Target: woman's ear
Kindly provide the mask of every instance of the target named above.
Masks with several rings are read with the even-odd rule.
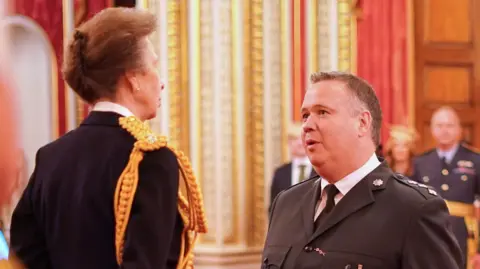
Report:
[[[137,78],[136,77],[134,73],[130,72],[126,72],[125,77],[126,80],[128,85],[129,85],[131,90],[137,92],[135,91],[140,91],[140,85]]]

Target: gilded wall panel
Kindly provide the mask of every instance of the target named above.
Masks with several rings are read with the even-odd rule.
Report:
[[[265,130],[265,170],[266,182],[270,183],[275,168],[282,164],[284,158],[283,153],[283,147],[286,143],[286,128],[287,122],[283,119],[284,100],[283,91],[285,91],[282,84],[282,47],[286,44],[282,44],[281,27],[281,3],[278,1],[265,1],[264,20],[265,45],[264,50],[264,85],[265,93],[264,97],[265,103],[265,128],[270,130]],[[269,199],[269,188],[265,188],[265,200],[268,205]]]
[[[316,19],[316,23],[318,27],[316,33],[318,37],[317,48],[318,53],[317,56],[318,66],[318,70],[313,70],[314,72],[323,71],[329,71],[332,69],[331,62],[331,51],[330,40],[333,36],[330,30],[330,24],[335,22],[330,21],[330,7],[329,2],[332,0],[316,0],[318,1],[316,9],[318,10]]]
[[[188,35],[187,0],[168,0],[167,5],[167,31],[168,35],[167,39],[168,47],[168,86],[169,126],[169,137],[172,144],[180,149],[188,156],[190,156],[189,151],[190,147],[189,138],[190,127],[189,120],[189,108],[188,57]]]
[[[248,153],[246,166],[247,184],[247,210],[249,233],[247,237],[247,245],[252,246],[262,246],[264,241],[266,218],[264,199],[264,122],[263,114],[264,110],[263,105],[264,97],[263,42],[264,33],[263,30],[263,0],[244,1],[244,34],[245,56],[244,60],[245,80],[245,109],[246,131],[246,150]]]
[[[353,17],[351,12],[352,6],[352,0],[338,0],[337,5],[338,27],[338,69],[341,71],[356,72],[356,40],[356,20],[354,16]]]
[[[200,64],[201,68],[200,75],[201,79],[200,88],[200,105],[201,121],[200,130],[201,144],[200,155],[201,177],[206,215],[209,225],[209,233],[200,238],[202,243],[215,243],[215,232],[218,228],[217,222],[216,197],[215,156],[215,125],[214,118],[215,114],[213,109],[214,105],[214,88],[213,80],[214,76],[213,55],[213,39],[212,0],[202,0],[200,6]]]

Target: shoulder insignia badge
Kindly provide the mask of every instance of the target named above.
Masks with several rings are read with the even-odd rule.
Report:
[[[479,154],[480,154],[480,150],[465,143],[462,143],[462,146],[474,153]]]
[[[436,191],[432,189],[428,189],[428,192],[432,195],[437,196],[438,195]]]
[[[433,196],[438,196],[438,193],[432,188],[424,184],[416,182],[417,181],[411,180],[403,176],[401,177],[395,177],[398,181],[402,183],[411,187],[416,190],[426,198],[428,199],[428,195]]]
[[[377,187],[381,186],[382,184],[383,186],[383,180],[381,179],[376,179],[373,181],[373,185]]]
[[[145,152],[154,151],[167,146],[177,157],[180,168],[180,181],[184,180],[186,191],[186,198],[179,188],[178,209],[184,223],[184,230],[182,234],[182,251],[179,258],[179,269],[193,268],[193,248],[198,233],[207,233],[207,224],[204,211],[202,194],[195,177],[190,163],[184,153],[169,145],[166,137],[155,134],[147,124],[134,117],[120,117],[119,122],[120,126],[131,134],[136,140],[128,162],[118,181],[115,192],[114,201],[115,227],[116,232],[115,236],[116,256],[118,265],[122,264],[124,242],[126,229],[139,179],[138,176],[138,167],[143,158]]]

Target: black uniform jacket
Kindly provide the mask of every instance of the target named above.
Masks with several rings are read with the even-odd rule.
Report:
[[[278,195],[272,207],[271,220],[263,254],[263,268],[302,269],[388,269],[458,269],[463,267],[463,255],[450,229],[446,204],[435,192],[392,172],[384,162],[348,192],[340,201],[318,229],[314,231],[314,211],[320,189],[320,180],[315,178],[296,185]]]
[[[480,195],[480,154],[477,153],[462,145],[460,145],[451,162],[447,164],[440,159],[435,149],[429,151],[419,156],[414,159],[414,174],[411,178],[420,183],[431,186],[446,200],[464,203],[470,205],[474,203],[476,195]],[[467,254],[467,240],[469,234],[463,217],[452,216],[450,220],[454,232],[465,255]]]
[[[119,114],[108,112],[92,112],[79,127],[53,142],[43,147],[37,152],[35,168],[28,185],[13,215],[11,230],[11,251],[30,269],[87,269],[99,269],[118,268],[115,255],[114,193],[118,179],[127,164],[135,139],[118,125]],[[122,268],[153,268],[157,269],[176,268],[180,249],[180,239],[183,223],[177,209],[179,167],[175,154],[166,148],[162,148],[156,151],[146,153],[139,167],[139,181],[130,217],[127,228]]]

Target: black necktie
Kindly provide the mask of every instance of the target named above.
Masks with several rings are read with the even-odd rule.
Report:
[[[334,184],[330,184],[326,186],[324,191],[325,191],[327,195],[325,208],[323,209],[321,213],[315,221],[314,224],[315,231],[326,218],[332,210],[334,208],[335,204],[334,197],[340,192]]]

